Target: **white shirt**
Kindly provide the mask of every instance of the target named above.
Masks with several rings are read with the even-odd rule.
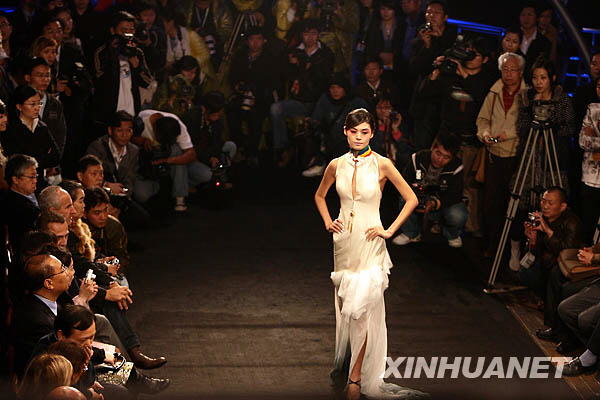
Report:
[[[39,118],[42,119],[45,107],[47,103],[47,95],[44,91],[44,93],[40,93],[41,97],[40,104]]]
[[[150,110],[145,110],[139,113],[138,116],[143,121],[144,125],[144,129],[141,135],[143,137],[148,138],[154,141],[157,141],[156,136],[155,138],[154,130],[150,121],[150,116],[157,113],[165,117],[170,117],[175,118],[178,122],[180,126],[180,135],[177,137],[176,142],[182,150],[186,150],[192,148],[193,144],[189,135],[188,131],[186,127],[180,119],[174,114],[166,112],[149,109]]]
[[[118,148],[113,142],[112,138],[109,138],[108,142],[108,146],[110,150],[115,163],[117,170],[119,167],[120,163],[126,155],[127,153],[127,147],[123,146],[122,150],[119,150]]]
[[[36,294],[33,294],[46,305],[48,306],[48,307],[56,317],[57,314],[57,303],[54,301],[52,301],[41,296]]]
[[[135,115],[135,111],[134,102],[132,91],[132,76],[131,67],[129,61],[120,57],[119,59],[120,69],[120,79],[118,99],[117,106],[117,112],[122,110],[127,111],[130,115]]]
[[[532,41],[536,39],[537,35],[537,28],[533,35],[529,38],[527,39],[524,34],[523,37],[523,39],[520,46],[520,49],[523,54],[526,55]]]

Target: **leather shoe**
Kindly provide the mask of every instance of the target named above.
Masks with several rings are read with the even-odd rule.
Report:
[[[596,369],[596,364],[591,366],[585,367],[581,364],[579,357],[576,358],[567,363],[563,366],[562,375],[567,376],[577,376],[583,374],[588,374],[594,372]]]
[[[578,344],[572,341],[568,340],[563,340],[556,346],[555,350],[559,353],[565,355],[575,350],[579,347]]]
[[[134,389],[135,392],[139,394],[147,394],[152,395],[157,394],[163,391],[168,388],[171,382],[169,378],[154,378],[146,376],[138,372],[138,377]]]
[[[164,365],[167,361],[165,357],[161,357],[153,358],[147,356],[142,353],[139,346],[129,350],[129,354],[133,363],[137,367],[141,369],[153,369],[158,368]]]
[[[559,343],[559,339],[556,333],[553,329],[554,328],[549,328],[545,329],[538,329],[536,332],[536,336],[540,339],[557,343],[558,341]]]

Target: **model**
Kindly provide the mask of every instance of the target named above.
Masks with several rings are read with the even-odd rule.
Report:
[[[344,372],[344,363],[350,359],[347,381],[347,399],[358,399],[361,393],[372,398],[417,398],[426,394],[384,382],[382,378],[386,368],[387,346],[387,333],[385,321],[384,292],[388,285],[388,275],[392,264],[386,248],[385,239],[392,237],[418,204],[417,197],[389,159],[371,151],[369,141],[373,138],[374,122],[372,115],[366,109],[356,109],[348,114],[345,121],[344,130],[350,149],[348,153],[330,162],[315,195],[315,201],[327,230],[333,233],[334,251],[334,272],[330,275],[335,287],[336,329],[336,343],[333,378]],[[398,216],[388,229],[383,228],[380,218],[379,210],[383,187],[388,179],[393,184],[406,202]],[[341,202],[339,217],[332,221],[325,199],[327,192],[334,182]]]

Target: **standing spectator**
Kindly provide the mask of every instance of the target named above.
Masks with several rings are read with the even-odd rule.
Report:
[[[208,46],[213,64],[216,70],[220,63],[223,53],[223,47],[229,38],[233,30],[234,22],[232,14],[227,2],[216,0],[186,0],[182,7],[186,18],[187,26],[193,30],[204,39]]]
[[[13,25],[13,33],[16,38],[16,44],[20,47],[26,47],[32,42],[32,31],[31,27],[39,12],[37,0],[20,0],[17,8],[11,16]]]
[[[509,183],[516,165],[519,140],[517,129],[517,123],[521,102],[519,94],[526,89],[523,74],[525,63],[523,57],[513,53],[506,53],[499,57],[499,66],[502,78],[493,85],[485,99],[477,119],[477,138],[486,145],[487,151],[485,165],[485,181],[483,205],[487,210],[483,218],[484,229],[488,239],[488,246],[485,252],[486,256],[491,256],[498,241],[509,197]]]
[[[436,60],[437,67],[423,83],[418,95],[424,102],[439,102],[441,106],[441,121],[440,132],[444,134],[452,134],[458,136],[461,140],[461,157],[464,169],[464,195],[468,199],[469,217],[466,228],[470,232],[480,235],[481,231],[481,196],[479,188],[474,180],[473,167],[481,146],[477,136],[477,117],[489,89],[494,82],[494,76],[486,67],[489,57],[489,51],[483,37],[467,41],[467,48],[474,52],[475,56],[472,60],[461,62],[447,60],[442,56]],[[448,61],[456,63],[455,74],[441,73],[440,66]]]
[[[15,104],[14,117],[10,118],[8,130],[1,136],[2,145],[8,155],[15,154],[25,154],[34,157],[38,163],[38,174],[51,182],[50,177],[59,175],[57,169],[60,159],[60,155],[59,150],[45,123],[40,121],[39,117],[41,104],[41,98],[38,92],[30,86],[21,86],[15,90],[13,100]]]
[[[229,81],[236,94],[235,101],[232,102],[228,115],[229,116],[230,130],[234,135],[234,141],[242,146],[251,164],[257,165],[258,147],[262,135],[263,123],[269,112],[269,108],[274,100],[274,92],[277,88],[277,80],[273,77],[278,77],[280,73],[278,59],[266,45],[266,39],[263,32],[260,28],[253,28],[247,32],[245,46],[241,47],[234,55],[229,73]],[[245,120],[247,128],[246,136],[242,132],[242,125]]]
[[[40,112],[39,116],[43,122],[47,125],[50,133],[58,147],[61,159],[65,148],[67,129],[62,103],[53,96],[47,93],[51,80],[51,69],[44,59],[37,57],[31,60],[25,72],[24,79],[30,86],[37,90],[41,98]]]
[[[54,10],[52,14],[60,21],[63,29],[63,39],[62,43],[72,46],[78,50],[78,51],[82,52],[83,48],[81,39],[75,35],[74,22],[72,17],[71,10],[63,7]]]
[[[333,69],[334,57],[330,49],[319,41],[319,22],[312,20],[306,20],[303,27],[302,43],[288,55],[288,62],[285,72],[289,86],[290,98],[272,104],[270,110],[272,122],[273,138],[273,147],[276,153],[280,153],[278,167],[284,167],[290,162],[292,154],[290,147],[285,118],[290,117],[308,116],[311,112],[320,95],[325,91],[330,74]]]
[[[454,44],[456,36],[456,28],[447,24],[448,17],[446,2],[439,0],[433,0],[428,2],[425,14],[427,24],[419,31],[417,39],[415,39],[412,56],[410,62],[410,73],[418,78],[415,87],[418,88],[422,81],[431,73],[434,60]],[[438,131],[439,123],[439,103],[424,102],[413,95],[410,107],[410,111],[414,119],[413,143],[417,149],[425,149],[429,148]]]
[[[600,49],[596,49],[591,51],[591,57],[589,66],[590,68],[590,75],[591,81],[584,85],[578,87],[573,98],[573,103],[576,115],[576,124],[578,125],[582,122],[587,110],[588,105],[593,102],[600,102],[600,92],[597,91],[597,81],[600,76]]]
[[[367,102],[367,107],[372,114],[380,99],[385,98],[391,101],[393,105],[398,105],[399,96],[392,82],[394,82],[383,78],[384,69],[381,60],[378,58],[373,58],[366,61],[363,71],[364,77],[364,81],[355,88],[355,94]]]
[[[584,155],[582,167],[582,213],[584,229],[584,242],[590,243],[600,216],[600,107],[600,103],[593,103],[588,106],[588,110],[583,123],[579,137],[579,144],[584,151]],[[600,98],[600,78],[596,79],[598,95]]]
[[[111,18],[110,29],[111,37],[109,41],[97,49],[94,56],[94,66],[96,82],[96,91],[94,97],[94,104],[95,118],[97,122],[104,123],[110,119],[116,111],[123,110],[132,115],[137,115],[140,110],[141,104],[139,87],[147,88],[154,79],[148,69],[143,51],[132,41],[127,39],[126,34],[135,34],[135,17],[127,12],[119,11]],[[103,135],[106,131],[104,126],[99,132]]]
[[[137,8],[137,16],[144,25],[145,32],[148,34],[145,40],[141,42],[143,51],[150,71],[156,78],[160,77],[166,62],[167,42],[165,32],[155,6],[149,2],[142,1]]]
[[[95,11],[92,2],[89,0],[72,0],[72,17],[74,24],[74,30],[75,36],[81,40],[82,49],[87,60],[93,59],[93,52],[101,43],[101,37],[104,32],[101,32],[102,22],[101,14],[97,11]]]
[[[529,71],[534,62],[540,55],[544,55],[546,59],[549,58],[552,50],[552,44],[542,33],[538,31],[538,11],[535,4],[531,2],[526,2],[521,8],[519,16],[520,26],[523,33],[523,38],[520,47],[521,51],[525,57],[526,63],[525,71]]]
[[[544,2],[538,11],[538,31],[551,42],[551,50],[548,58],[553,62],[556,67],[558,67],[558,56],[559,34],[558,30],[553,23],[553,7],[548,3]]]
[[[367,40],[367,52],[370,58],[378,57],[382,62],[384,71],[384,76],[389,74],[389,78],[397,78],[399,62],[402,56],[403,37],[404,31],[403,21],[396,14],[396,2],[392,0],[383,0],[379,6],[379,15],[375,22],[371,27]]]

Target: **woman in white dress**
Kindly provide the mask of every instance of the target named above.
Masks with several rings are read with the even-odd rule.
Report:
[[[386,248],[385,240],[393,236],[418,204],[417,197],[390,160],[370,150],[369,141],[373,138],[374,119],[366,109],[357,109],[348,114],[345,121],[344,130],[350,149],[348,153],[330,162],[315,195],[315,201],[327,231],[333,233],[334,251],[334,272],[330,275],[335,287],[336,329],[336,344],[333,376],[342,372],[349,355],[350,361],[347,380],[347,399],[358,399],[361,393],[372,398],[414,398],[424,396],[423,393],[384,382],[382,378],[386,369],[387,346],[387,333],[385,321],[384,292],[388,285],[388,275],[392,264]],[[406,202],[398,216],[388,229],[383,228],[380,218],[379,209],[382,192],[387,179],[393,184]],[[334,182],[341,202],[339,217],[332,221],[325,199],[327,193]]]

